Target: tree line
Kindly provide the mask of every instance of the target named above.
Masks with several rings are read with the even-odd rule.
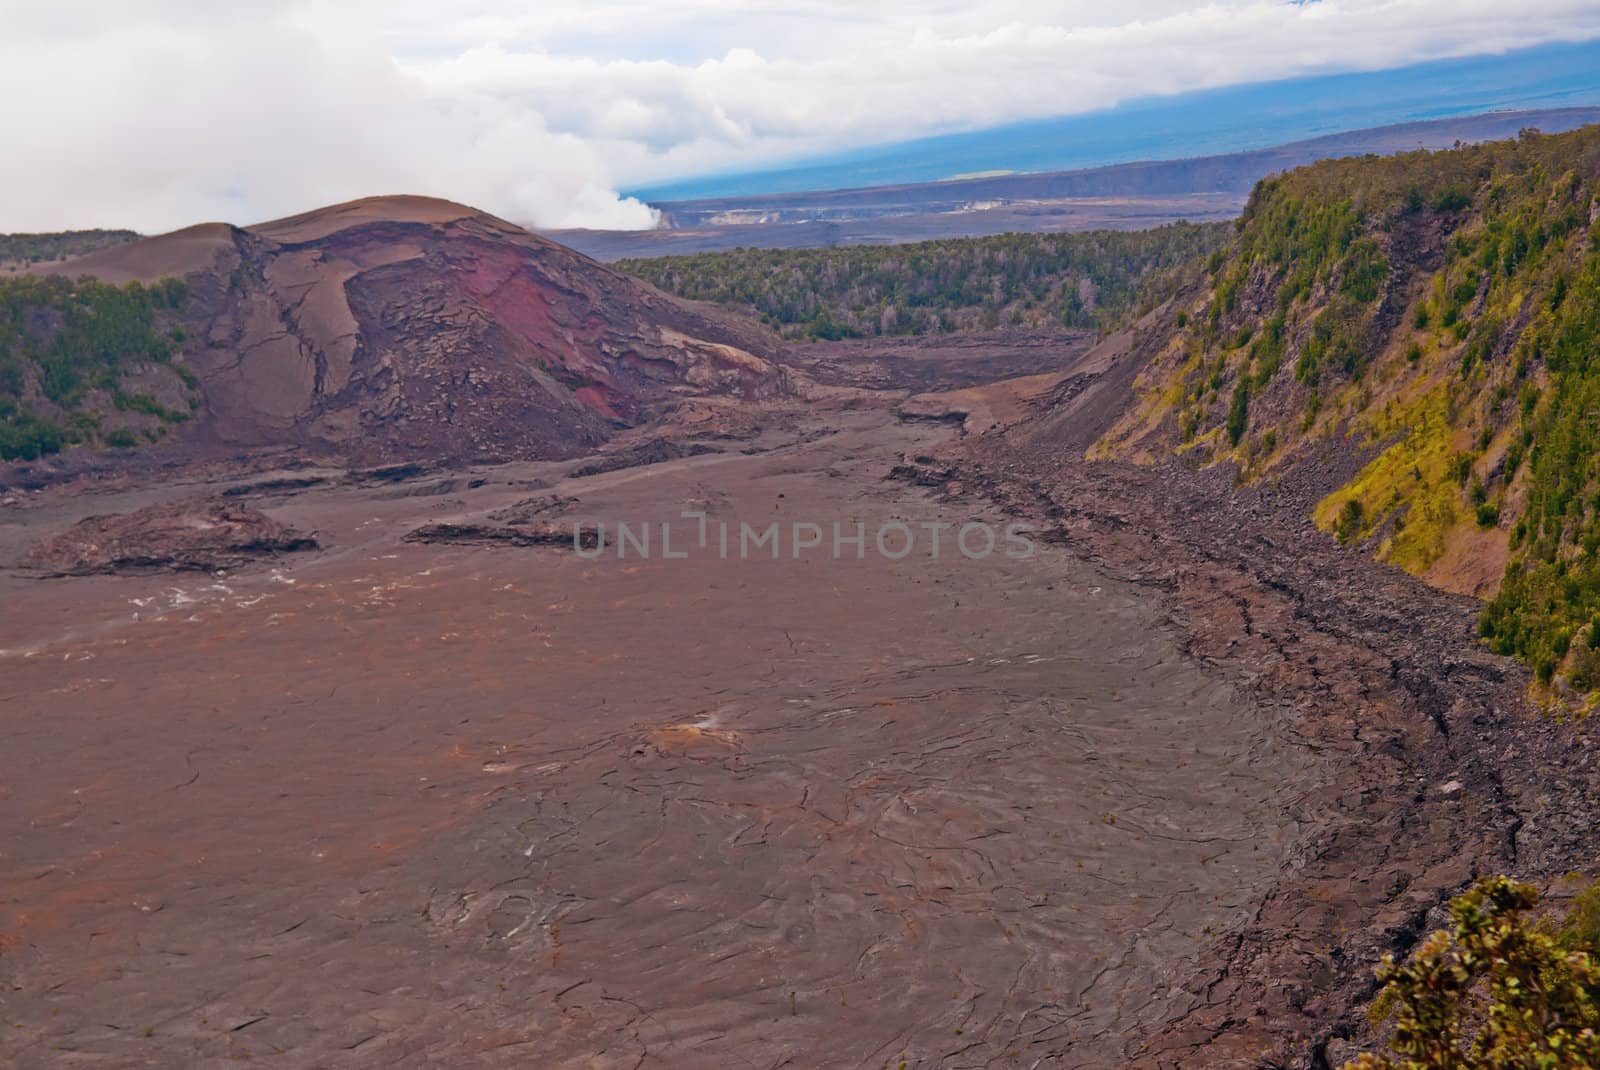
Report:
[[[1148,230],[1006,235],[896,245],[774,250],[754,249],[621,261],[617,267],[680,297],[713,302],[753,314],[787,338],[812,340],[915,335],[1012,327],[1106,328],[1120,321],[1157,279],[1223,246],[1231,234],[1231,223],[1177,223]]]

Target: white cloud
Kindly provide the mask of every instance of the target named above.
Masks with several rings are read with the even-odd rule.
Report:
[[[402,70],[374,37],[329,36],[296,19],[296,8],[258,3],[225,19],[187,16],[188,5],[169,3],[158,18],[126,20],[110,4],[105,18],[87,17],[76,27],[45,18],[19,20],[0,44],[0,91],[8,102],[0,127],[9,165],[0,170],[0,231],[103,225],[158,230],[214,219],[247,223],[374,193],[411,192],[450,197],[539,225],[651,226],[653,210],[616,196],[606,162],[579,134],[549,130],[536,106],[467,90],[440,91]]]
[[[9,166],[0,170],[0,231],[112,224],[159,230],[210,217],[247,222],[375,192],[415,192],[447,196],[538,225],[647,226],[651,210],[614,194],[615,187],[884,141],[1095,108],[1133,97],[1336,69],[1371,68],[1600,35],[1600,9],[1590,0],[1514,5],[1488,0],[1329,0],[1305,6],[1269,0],[1138,0],[1129,4],[1003,0],[986,4],[743,0],[542,2],[467,0],[449,7],[426,0],[255,0],[230,6],[187,0],[78,0],[50,5],[0,3],[0,91],[8,103],[0,127]]]

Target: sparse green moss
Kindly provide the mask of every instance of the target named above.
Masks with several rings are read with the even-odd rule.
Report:
[[[1374,422],[1372,433],[1380,441],[1398,433],[1399,437],[1376,457],[1350,482],[1318,505],[1315,519],[1324,530],[1336,531],[1345,502],[1353,500],[1362,504],[1364,521],[1357,535],[1363,537],[1390,517],[1401,513],[1405,521],[1388,541],[1380,556],[1411,572],[1423,572],[1445,552],[1449,531],[1458,523],[1464,503],[1458,477],[1459,456],[1450,446],[1452,432],[1447,419],[1448,404],[1445,388],[1437,388],[1415,404],[1391,406],[1385,417]]]

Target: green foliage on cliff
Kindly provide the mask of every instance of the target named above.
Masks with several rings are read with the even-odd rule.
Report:
[[[1528,660],[1543,681],[1600,690],[1600,126],[1555,136],[1538,135],[1445,151],[1329,161],[1260,182],[1239,223],[1236,241],[1210,263],[1210,286],[1177,332],[1174,349],[1185,357],[1162,389],[1191,448],[1236,461],[1250,479],[1287,453],[1327,455],[1328,441],[1346,439],[1371,458],[1365,469],[1318,507],[1317,521],[1343,540],[1421,574],[1447,559],[1469,560],[1487,537],[1510,549],[1503,580],[1482,618],[1482,633],[1496,650]]]
[[[1483,615],[1483,631],[1500,651],[1528,658],[1547,681],[1576,642],[1584,652],[1600,646],[1595,624],[1600,620],[1600,427],[1600,257],[1591,253],[1570,281],[1546,289],[1534,320],[1518,340],[1515,359],[1529,369],[1541,364],[1546,385],[1526,393],[1530,405],[1520,408],[1514,458],[1526,467],[1526,503],[1512,526],[1512,539],[1520,551],[1516,567],[1508,569],[1502,589]],[[1585,691],[1600,684],[1587,658],[1574,665],[1573,684]]]
[[[787,337],[813,339],[920,334],[1010,326],[1094,328],[1117,324],[1156,279],[1221,247],[1229,237],[1229,224],[1176,224],[1140,232],[1101,231],[1060,234],[1009,234],[984,238],[943,240],[904,245],[784,250],[745,249],[688,256],[622,261],[618,267],[676,295],[752,311]]]
[[[1345,1065],[1345,1070],[1585,1070],[1600,1065],[1600,964],[1594,957],[1600,950],[1586,940],[1580,924],[1555,933],[1534,923],[1528,914],[1539,904],[1536,889],[1500,876],[1484,880],[1450,904],[1454,927],[1428,936],[1410,962],[1401,964],[1388,955],[1378,974],[1383,988],[1373,1008],[1375,1019],[1392,1021],[1391,1057],[1367,1054]]]
[[[30,459],[55,452],[72,442],[97,440],[98,415],[86,402],[95,391],[103,392],[118,410],[157,416],[164,423],[179,422],[188,414],[167,409],[147,395],[123,390],[123,374],[137,362],[169,363],[175,351],[171,328],[163,329],[164,318],[184,305],[188,291],[182,280],[166,279],[147,287],[136,283],[118,287],[90,279],[70,280],[60,276],[0,278],[0,459]]]

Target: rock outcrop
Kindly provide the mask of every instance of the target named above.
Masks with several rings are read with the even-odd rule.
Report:
[[[34,545],[26,559],[26,564],[49,575],[64,576],[150,571],[210,571],[235,568],[254,560],[317,548],[317,539],[286,526],[257,511],[219,496],[161,504],[130,513],[88,517],[60,534]]]
[[[182,435],[190,443],[246,447],[294,444],[361,464],[428,458],[447,462],[575,456],[590,451],[618,429],[647,422],[689,396],[768,397],[786,390],[773,339],[760,329],[714,309],[680,301],[502,220],[448,201],[383,196],[246,228],[206,224],[90,254],[52,270],[120,283],[179,276],[188,282],[185,342],[175,358],[197,376],[204,406]]]

